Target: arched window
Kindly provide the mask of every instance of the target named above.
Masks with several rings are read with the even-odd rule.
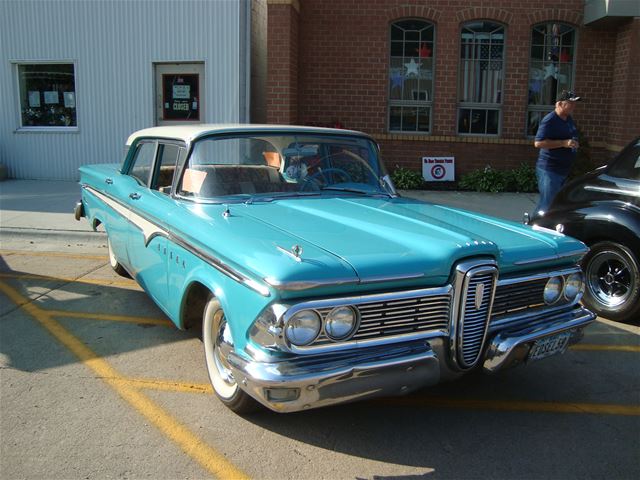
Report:
[[[536,134],[540,120],[554,108],[557,94],[563,90],[573,90],[575,57],[576,31],[572,26],[554,22],[535,25],[532,30],[531,39],[527,122],[527,135],[532,136]]]
[[[503,90],[505,42],[505,29],[502,25],[488,21],[473,21],[463,25],[461,31],[460,69],[458,95],[459,100],[458,117],[458,134],[486,135],[498,135],[500,131]]]
[[[431,112],[433,97],[434,71],[434,44],[435,28],[433,24],[422,20],[411,19],[396,22],[391,25],[389,83],[389,132],[412,132],[429,133],[431,129]]]

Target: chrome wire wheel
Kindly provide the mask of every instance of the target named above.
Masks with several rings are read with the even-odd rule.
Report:
[[[230,329],[223,311],[218,300],[212,296],[207,302],[203,316],[203,338],[206,364],[211,384],[216,395],[224,404],[236,413],[248,413],[257,409],[257,404],[249,395],[239,388],[227,359],[234,347]]]
[[[584,266],[586,285],[584,303],[598,314],[614,320],[624,320],[631,319],[640,308],[640,276],[638,262],[634,254],[625,246],[611,242],[602,242],[593,246],[584,261]]]

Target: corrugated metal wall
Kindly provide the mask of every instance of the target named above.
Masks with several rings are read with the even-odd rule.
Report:
[[[126,139],[130,132],[154,125],[154,62],[205,62],[204,86],[205,90],[204,120],[209,123],[247,121],[248,49],[246,40],[249,0],[202,0],[40,1],[0,1],[0,161],[8,167],[9,177],[17,178],[77,180],[77,167],[84,164],[120,161]],[[15,62],[44,61],[74,61],[78,132],[21,132]]]

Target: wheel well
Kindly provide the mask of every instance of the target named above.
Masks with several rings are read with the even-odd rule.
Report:
[[[182,304],[181,315],[183,328],[188,329],[199,326],[201,323],[204,310],[208,299],[211,294],[210,290],[202,284],[198,282],[194,282],[189,287]]]

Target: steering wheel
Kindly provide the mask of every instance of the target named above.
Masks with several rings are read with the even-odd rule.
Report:
[[[328,178],[325,174],[331,173],[340,175],[347,183],[352,182],[350,175],[345,171],[339,168],[332,167],[319,171],[312,175],[306,177],[299,191],[305,191],[309,185],[315,185],[317,190],[319,187],[319,183],[317,179],[318,177],[322,176],[326,185],[328,182]]]

